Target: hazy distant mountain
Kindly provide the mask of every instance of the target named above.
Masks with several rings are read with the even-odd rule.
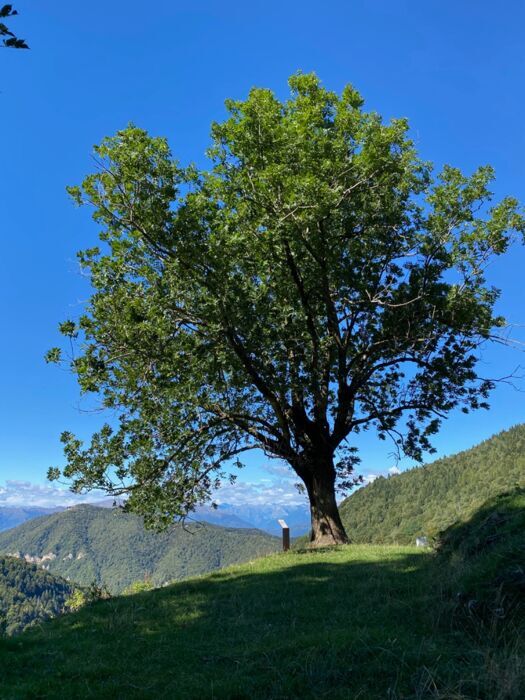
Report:
[[[0,506],[0,532],[17,526],[25,522],[34,518],[59,512],[66,510],[67,506],[51,506],[47,507],[33,506]],[[84,505],[94,505],[98,507],[108,508],[112,508],[114,503],[114,499],[108,497]]]
[[[26,521],[44,515],[48,515],[62,510],[64,509],[59,507],[49,508],[31,506],[0,506],[0,532],[17,526]]]
[[[217,509],[207,506],[200,507],[194,515],[194,519],[223,527],[232,528],[258,529],[279,536],[281,529],[276,520],[284,518],[292,530],[292,537],[302,535],[309,531],[310,525],[310,517],[307,505],[287,506],[267,504],[261,505],[238,505],[225,503],[220,505]],[[0,506],[0,532],[17,526],[31,519],[65,510],[63,507],[46,508],[29,506],[25,507],[11,506]],[[111,508],[111,500],[97,503],[97,507]]]
[[[310,516],[307,504],[290,506],[266,504],[256,505],[240,505],[221,503],[216,510],[209,507],[202,507],[196,512],[196,517],[208,522],[236,527],[254,527],[272,534],[279,535],[281,530],[277,520],[284,519],[290,527],[292,537],[300,536],[308,532],[310,528]]]
[[[167,532],[159,533],[145,530],[141,517],[118,510],[84,505],[79,505],[61,512],[28,521],[11,530],[0,533],[0,554],[13,554],[44,567],[50,571],[85,586],[94,581],[107,585],[112,592],[119,592],[131,583],[148,577],[156,586],[177,579],[200,574],[232,564],[242,562],[278,550],[280,545],[279,540],[259,530],[226,528],[204,523],[189,523],[189,532],[179,525],[172,526]]]
[[[193,519],[224,527],[250,529],[255,529],[254,525],[242,519],[232,512],[221,507],[216,509],[208,506],[204,506],[199,508],[197,512],[192,517]]]

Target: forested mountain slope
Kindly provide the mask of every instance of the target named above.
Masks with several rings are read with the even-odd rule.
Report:
[[[0,636],[18,633],[50,617],[54,617],[64,611],[66,601],[74,591],[74,586],[63,579],[56,577],[34,565],[9,557],[0,557]]]
[[[354,543],[414,543],[415,537],[422,535],[433,536],[457,521],[465,520],[488,499],[511,490],[518,486],[525,486],[525,425],[518,425],[483,442],[471,449],[388,478],[380,478],[348,497],[340,506],[341,515],[349,536]]]
[[[154,585],[207,572],[235,563],[246,561],[277,550],[280,540],[258,530],[225,528],[202,523],[190,523],[186,530],[177,524],[168,531],[160,533],[145,530],[140,517],[117,510],[85,505],[80,505],[62,512],[29,521],[11,530],[0,533],[0,554],[16,554],[48,568],[52,573],[60,575],[82,585],[87,585],[93,582],[107,586],[111,592],[120,592],[131,583],[148,577]]]

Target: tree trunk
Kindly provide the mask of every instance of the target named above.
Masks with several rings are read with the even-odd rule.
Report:
[[[332,460],[324,464],[317,462],[314,467],[312,476],[304,481],[309,497],[311,518],[310,547],[320,547],[348,543],[349,541],[339,513],[335,495],[335,471]]]

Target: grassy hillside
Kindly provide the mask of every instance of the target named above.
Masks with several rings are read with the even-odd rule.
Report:
[[[525,495],[517,493],[506,501],[506,528],[499,542],[464,548],[465,543],[479,541],[488,518],[495,522],[504,508],[501,502],[477,514],[456,538],[450,530],[439,553],[402,546],[354,545],[328,550],[281,553],[154,591],[100,602],[69,615],[0,645],[0,671],[3,699],[87,697],[125,699],[162,698],[251,700],[256,699],[314,698],[378,700],[523,700],[525,669],[523,612],[517,604],[491,614],[467,603],[473,583],[468,576],[477,570],[476,585],[481,589],[495,591],[503,569],[525,567],[522,531]],[[508,556],[502,570],[500,553],[506,548]]]
[[[120,592],[132,582],[149,577],[154,585],[207,572],[278,550],[280,540],[257,530],[225,528],[201,523],[192,523],[186,532],[179,524],[163,534],[145,530],[140,517],[117,510],[84,505],[27,522],[14,529],[0,533],[0,554],[16,553],[45,559],[42,563],[51,572],[86,586],[94,581],[107,586],[111,592]]]
[[[489,500],[468,521],[455,523],[440,535],[437,547],[442,557],[448,564],[456,588],[460,587],[460,599],[470,612],[475,611],[478,616],[485,616],[493,612],[506,617],[517,607],[523,606],[525,602],[525,489],[518,489],[508,494],[503,494]]]
[[[8,557],[0,557],[0,636],[4,634],[10,635],[18,633],[64,611],[66,601],[74,591],[74,587],[65,580],[55,577],[33,565]]]
[[[395,543],[406,544],[413,543],[416,536],[423,535],[433,536],[457,521],[466,519],[488,499],[518,486],[525,486],[525,425],[519,425],[487,440],[471,449],[389,478],[380,478],[354,493],[341,504],[341,516],[352,542]]]

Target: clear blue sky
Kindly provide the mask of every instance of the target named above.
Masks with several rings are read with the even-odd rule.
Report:
[[[94,244],[97,232],[86,211],[75,209],[65,194],[65,185],[78,183],[92,167],[91,146],[131,121],[155,134],[168,136],[175,155],[183,161],[202,161],[212,119],[221,119],[225,97],[243,98],[252,85],[267,86],[284,96],[287,77],[297,70],[316,71],[328,88],[339,90],[350,81],[363,93],[368,106],[387,117],[408,116],[421,155],[439,166],[447,161],[470,172],[477,164],[492,163],[497,170],[497,194],[514,194],[525,202],[525,4],[519,0],[497,3],[487,0],[395,0],[336,0],[324,5],[310,0],[178,3],[164,0],[149,4],[120,0],[104,3],[17,0],[19,16],[11,25],[31,45],[31,51],[0,51],[0,120],[2,137],[0,299],[1,328],[0,483],[12,478],[44,483],[47,466],[62,462],[58,434],[67,428],[87,437],[102,417],[79,412],[77,387],[69,375],[43,362],[44,351],[58,342],[57,321],[76,315],[90,291],[76,269],[75,250]],[[436,442],[441,455],[467,447],[501,429],[525,420],[525,396],[503,384],[495,393],[491,413],[451,417]],[[500,309],[515,323],[525,323],[524,286],[525,252],[518,248],[492,268],[490,281],[504,289]],[[499,348],[484,353],[486,376],[507,375],[525,358],[521,354]],[[365,471],[374,473],[392,466],[388,447],[369,436],[362,442]],[[260,478],[259,456],[243,479]]]

